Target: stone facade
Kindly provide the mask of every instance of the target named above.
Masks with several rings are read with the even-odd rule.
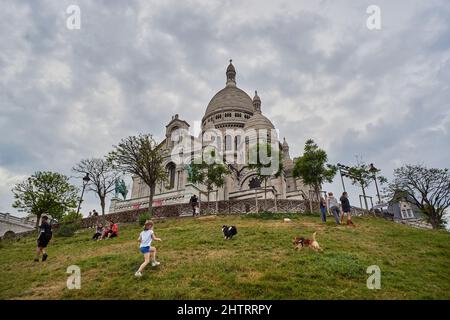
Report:
[[[35,230],[35,222],[30,221],[26,218],[21,218],[13,216],[8,213],[0,213],[0,237],[9,236]]]
[[[286,140],[279,141],[278,134],[272,122],[263,114],[261,106],[261,99],[256,92],[253,99],[244,91],[236,86],[236,71],[231,61],[226,71],[226,86],[214,95],[207,107],[201,122],[201,133],[197,136],[191,135],[189,123],[181,119],[178,115],[174,115],[171,120],[166,126],[165,138],[160,145],[164,160],[164,166],[167,172],[168,182],[157,185],[153,205],[157,207],[189,202],[190,197],[195,194],[202,200],[206,200],[205,186],[199,185],[193,185],[188,182],[188,176],[187,165],[192,162],[196,153],[200,153],[208,147],[213,146],[219,155],[225,159],[233,174],[226,177],[224,186],[212,192],[210,200],[242,200],[254,197],[255,188],[258,198],[263,199],[262,186],[255,182],[256,172],[248,167],[249,148],[257,143],[269,143],[282,153],[283,159],[283,170],[279,176],[273,176],[269,179],[267,187],[267,197],[273,199],[305,199],[309,192],[300,179],[293,177],[294,162],[289,153],[289,146]],[[136,175],[132,178],[131,199],[123,201],[115,197],[111,202],[109,212],[120,212],[148,207],[149,187]]]

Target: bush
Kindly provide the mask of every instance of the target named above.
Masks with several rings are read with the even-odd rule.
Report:
[[[58,229],[56,231],[56,236],[61,237],[70,237],[74,235],[76,230],[80,229],[79,228],[79,224],[74,222],[75,223],[66,223],[59,225]]]
[[[77,212],[72,210],[71,210],[61,218],[60,222],[63,223],[70,223],[74,222],[79,221],[83,218],[83,215],[80,213],[77,214]]]
[[[150,220],[151,218],[150,214],[147,212],[143,213],[141,213],[138,218],[138,222],[140,226],[143,226],[144,225],[146,220]]]

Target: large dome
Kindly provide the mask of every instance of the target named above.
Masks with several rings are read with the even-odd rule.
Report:
[[[226,71],[226,77],[227,79],[225,88],[216,93],[207,106],[205,114],[202,120],[202,128],[213,127],[217,129],[222,128],[243,128],[247,120],[251,118],[255,112],[253,105],[252,100],[248,94],[236,86],[236,71],[230,59],[230,63]]]
[[[219,112],[230,110],[241,111],[246,111],[252,114],[254,111],[252,103],[252,100],[249,95],[239,88],[235,86],[228,86],[218,92],[210,101],[207,107],[205,114],[205,118],[206,118],[214,113]]]

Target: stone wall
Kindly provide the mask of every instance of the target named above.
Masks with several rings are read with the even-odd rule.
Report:
[[[200,205],[201,214],[218,214],[245,214],[265,211],[274,212],[297,213],[301,214],[309,212],[309,202],[304,200],[291,200],[287,199],[277,200],[274,199],[260,200],[256,203],[255,199],[247,199],[243,200],[224,200],[216,202],[210,202],[209,206],[204,201]],[[112,213],[104,216],[84,218],[81,224],[83,228],[94,226],[98,221],[111,220],[115,222],[124,223],[136,222],[140,214],[147,212],[147,208],[138,209]],[[176,204],[156,207],[153,208],[153,218],[192,216],[192,209],[189,203]],[[359,208],[353,207],[351,212],[356,216],[371,214],[367,211]],[[313,202],[313,208],[318,208],[318,204]]]

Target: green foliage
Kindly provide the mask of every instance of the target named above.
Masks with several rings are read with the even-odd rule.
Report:
[[[79,228],[79,223],[77,222],[72,222],[70,223],[63,223],[59,225],[59,226],[56,230],[55,235],[58,237],[72,237]]]
[[[203,184],[206,186],[208,194],[215,188],[219,188],[223,186],[225,181],[225,176],[231,173],[227,166],[221,162],[210,160],[215,158],[215,151],[211,151],[211,152],[208,158],[195,161],[188,166],[188,181],[195,184],[198,183]]]
[[[164,182],[167,180],[167,174],[163,164],[165,158],[160,148],[161,145],[156,142],[150,134],[141,134],[137,136],[130,136],[122,139],[118,145],[114,146],[114,150],[109,153],[107,158],[116,170],[138,176],[150,189],[149,202],[149,213],[152,214],[152,203],[157,183]]]
[[[368,165],[363,162],[359,161],[357,165],[350,167],[348,174],[344,175],[349,178],[353,185],[358,185],[365,189],[373,182],[376,177],[381,185],[387,182],[386,178],[379,175],[377,176],[375,175],[381,171],[378,169],[371,169],[369,165]]]
[[[300,177],[306,185],[311,186],[317,193],[325,182],[331,183],[337,171],[336,167],[331,165],[327,165],[328,158],[326,152],[318,147],[314,140],[310,139],[306,141],[304,149],[304,154],[296,160],[293,172],[294,177]]]
[[[36,215],[38,219],[44,214],[49,214],[55,219],[59,220],[70,209],[76,207],[77,203],[77,188],[69,183],[69,178],[59,173],[49,172],[36,172],[35,174],[15,186],[12,190],[15,200],[12,206],[20,211],[30,213]]]
[[[68,223],[79,222],[83,217],[83,215],[81,213],[77,213],[75,210],[71,210],[60,219],[60,223]]]
[[[138,218],[138,222],[140,226],[144,226],[146,220],[150,220],[151,218],[150,214],[147,212],[143,213],[141,213]]]

